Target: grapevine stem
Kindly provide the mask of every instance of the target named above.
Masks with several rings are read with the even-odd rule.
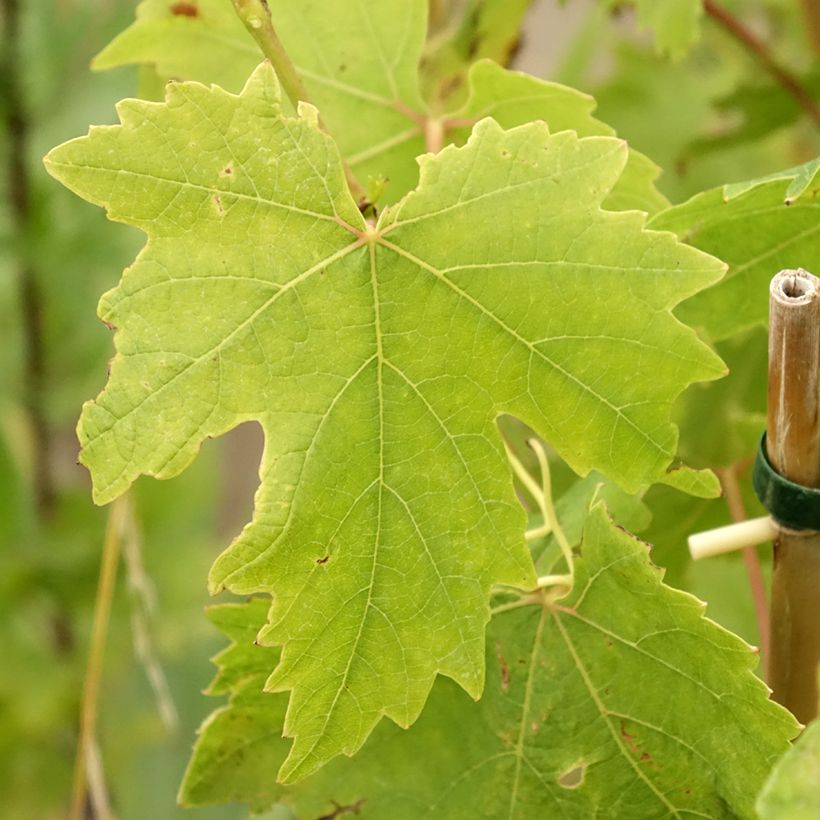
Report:
[[[86,764],[89,754],[93,754],[96,732],[97,704],[112,601],[116,583],[117,570],[123,529],[128,512],[128,496],[116,500],[110,509],[104,542],[102,560],[94,610],[91,641],[83,688],[78,745],[75,764],[70,819],[83,820],[87,787]]]
[[[757,552],[755,547],[745,547],[742,552],[753,600],[758,630],[763,670],[768,668],[770,640],[768,605],[763,576]],[[737,479],[737,465],[717,471],[731,517],[736,523],[748,520]]]
[[[795,100],[803,108],[818,127],[820,127],[820,108],[809,91],[805,87],[797,76],[775,59],[766,43],[742,22],[721,5],[713,0],[704,0],[703,5],[704,10],[709,16],[755,56],[772,76]]]
[[[266,0],[231,0],[239,17],[273,67],[284,91],[296,109],[300,101],[310,103],[310,98],[295,66],[275,30]],[[347,163],[342,161],[348,185],[358,203],[367,199],[364,189],[356,179]],[[320,116],[319,125],[325,133],[330,134]]]

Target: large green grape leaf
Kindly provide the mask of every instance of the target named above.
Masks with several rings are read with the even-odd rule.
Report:
[[[820,726],[820,720],[816,720],[807,727],[791,749],[778,761],[759,796],[756,805],[761,820],[815,820],[820,814]]]
[[[729,273],[718,285],[693,297],[679,308],[678,313],[686,322],[704,327],[713,340],[718,341],[757,325],[766,325],[768,316],[769,282],[779,270],[802,268],[812,271],[820,269],[820,206],[815,198],[820,185],[820,158],[807,164],[752,181],[723,186],[698,194],[686,202],[655,215],[650,224],[653,228],[672,231],[684,240],[710,253],[714,253],[729,264]]]
[[[438,681],[420,721],[408,731],[384,724],[352,761],[339,760],[291,789],[273,785],[271,761],[281,754],[284,699],[260,693],[267,659],[258,655],[258,672],[235,686],[231,702],[204,725],[180,794],[184,802],[197,804],[236,799],[287,802],[300,817],[328,816],[336,806],[356,807],[361,818],[462,818],[627,817],[631,820],[662,817],[754,818],[753,799],[774,761],[786,750],[798,726],[787,711],[768,700],[766,686],[751,673],[758,659],[742,641],[703,617],[702,603],[663,584],[645,545],[612,523],[599,503],[588,516],[574,590],[564,599],[544,598],[543,605],[525,606],[496,615],[489,628],[486,649],[488,679],[485,694],[477,705],[447,680]],[[262,625],[261,608],[245,613],[251,622]]]
[[[102,297],[99,315],[118,330],[108,389],[85,407],[78,432],[98,503],[113,499],[141,474],[170,478],[191,463],[202,441],[254,418],[267,437],[254,519],[211,569],[210,588],[276,595],[267,641],[285,647],[267,688],[292,691],[285,731],[296,739],[282,777],[299,778],[339,752],[354,753],[383,714],[406,726],[416,720],[437,672],[451,677],[477,698],[483,687],[483,636],[490,585],[501,582],[526,587],[535,580],[495,418],[505,411],[531,425],[580,474],[595,467],[630,491],[663,479],[676,447],[676,430],[668,420],[671,402],[687,383],[720,375],[721,361],[669,313],[675,303],[720,277],[722,264],[662,233],[644,231],[642,214],[604,212],[599,206],[625,166],[626,146],[613,138],[550,134],[542,123],[505,131],[490,119],[480,122],[467,145],[423,158],[420,187],[372,225],[364,221],[349,193],[335,145],[319,129],[315,109],[302,105],[299,118],[283,117],[275,74],[263,63],[239,97],[194,83],[170,84],[165,104],[125,101],[118,106],[122,125],[100,128],[53,151],[46,159],[50,172],[79,194],[106,207],[110,218],[140,227],[150,239],[117,288]]]
[[[340,2],[270,0],[271,17],[311,96],[352,171],[368,189],[368,180],[386,180],[383,199],[394,202],[417,185],[418,175],[416,157],[426,149],[465,139],[470,127],[463,125],[491,115],[508,128],[538,119],[545,121],[553,132],[571,128],[583,136],[614,133],[608,126],[592,117],[593,99],[568,87],[509,72],[484,59],[471,70],[466,87],[472,101],[462,108],[456,97],[441,101],[438,85],[427,75],[436,70],[436,82],[450,90],[454,79],[447,71],[463,74],[466,63],[443,56],[444,65],[421,61],[433,101],[430,106],[421,98],[419,66],[423,54],[427,14],[427,0],[382,0],[378,3]],[[137,20],[96,58],[95,67],[104,68],[135,62],[155,64],[160,75],[214,83],[234,92],[262,57],[227,0],[196,0],[181,4],[173,0],[146,0],[138,7]],[[514,14],[509,2],[503,4],[504,26],[495,25],[503,7],[495,1],[475,3],[461,33],[468,39],[462,59],[473,59],[501,55],[511,27],[527,4],[516,0]],[[612,208],[638,208],[651,213],[669,204],[653,186],[659,170],[646,158],[634,152],[606,205]],[[196,8],[196,14],[178,12],[181,6]],[[443,113],[448,106],[460,110]]]

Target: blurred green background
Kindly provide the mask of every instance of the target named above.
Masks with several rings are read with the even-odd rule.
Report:
[[[134,19],[135,0],[0,0],[3,23],[0,153],[0,651],[0,819],[65,817],[71,789],[80,701],[107,510],[93,507],[87,475],[76,463],[75,423],[82,403],[102,389],[112,348],[110,331],[94,318],[98,296],[114,285],[143,242],[138,232],[106,221],[102,211],[79,200],[44,174],[40,158],[54,145],[85,132],[89,124],[115,123],[115,101],[138,92],[138,70],[131,68],[95,73],[88,70],[91,57]],[[181,811],[174,800],[198,725],[216,704],[201,695],[213,672],[208,660],[223,642],[203,616],[206,573],[215,556],[250,517],[261,439],[258,429],[247,425],[220,442],[210,442],[190,469],[169,484],[142,479],[131,493],[130,559],[121,563],[106,652],[97,726],[102,766],[113,813],[119,818],[226,818],[247,816],[240,808]],[[705,27],[703,43],[681,61],[663,59],[625,11],[613,16],[592,0],[534,2],[514,65],[595,94],[599,116],[666,169],[659,186],[675,203],[706,187],[757,176],[802,162],[820,153],[816,129],[754,69],[751,58],[719,31]],[[751,602],[739,558],[730,556],[693,569],[685,554],[687,533],[729,520],[724,504],[687,499],[661,488],[647,498],[657,518],[670,513],[680,523],[674,529],[653,527],[645,537],[659,544],[652,557],[669,568],[668,579],[711,601],[710,614],[754,643],[757,636]],[[792,2],[770,0],[726,5],[743,10],[813,88],[820,84],[810,70],[813,61]],[[759,332],[739,341],[745,357],[765,373],[765,337]],[[758,383],[743,411],[760,411],[766,402]],[[558,493],[570,482],[557,471]]]

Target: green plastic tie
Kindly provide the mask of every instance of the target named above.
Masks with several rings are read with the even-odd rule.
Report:
[[[820,489],[805,487],[793,482],[776,472],[769,461],[766,450],[766,435],[764,432],[758,450],[753,473],[753,485],[756,495],[775,521],[782,525],[795,530],[811,530],[820,531]]]

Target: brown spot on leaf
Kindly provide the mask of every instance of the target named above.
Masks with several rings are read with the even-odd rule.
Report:
[[[322,557],[317,559],[316,559],[315,563],[318,565],[322,565],[326,563],[329,559],[330,555],[326,555]]]
[[[501,683],[501,688],[503,692],[508,692],[510,685],[510,673],[509,668],[503,655],[501,649],[501,643],[497,641],[495,647],[500,669]]]
[[[196,4],[192,2],[185,2],[184,0],[180,0],[180,2],[173,3],[170,7],[171,14],[175,16],[181,16],[193,18],[197,18],[199,15],[199,10]]]
[[[578,787],[583,784],[586,768],[586,764],[581,764],[572,767],[560,775],[557,782],[562,788],[573,789]]]
[[[224,208],[221,201],[221,198],[218,194],[213,196],[213,201],[216,208],[220,215],[224,215]]]
[[[233,171],[233,167],[229,164],[222,170],[221,175],[224,176],[228,176],[232,175]]]

